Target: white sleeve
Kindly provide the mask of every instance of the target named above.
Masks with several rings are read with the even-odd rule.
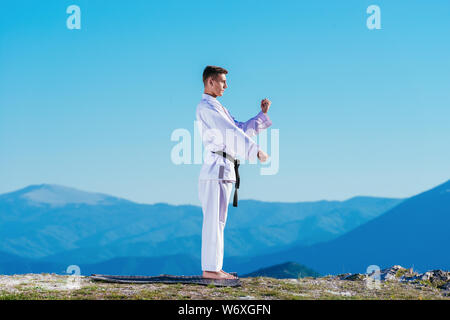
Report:
[[[265,114],[261,111],[256,115],[256,116],[245,122],[240,122],[230,115],[233,119],[236,125],[237,126],[243,130],[246,134],[250,136],[254,136],[256,135],[261,131],[271,126],[272,122],[270,118]]]
[[[259,147],[247,134],[225,117],[217,110],[212,107],[207,106],[197,109],[197,118],[202,124],[202,139],[206,149],[213,151],[223,151],[234,157],[239,157],[248,160],[256,160]]]

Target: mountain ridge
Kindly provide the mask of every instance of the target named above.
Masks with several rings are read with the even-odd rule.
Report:
[[[167,253],[185,253],[198,256],[200,251],[202,215],[200,207],[189,205],[173,205],[161,203],[150,205],[140,204],[98,193],[91,193],[58,185],[43,184],[30,186],[0,196],[0,250],[24,257],[47,260],[51,256],[51,261],[69,263],[76,260],[80,263],[95,263],[122,255],[139,256],[155,256]],[[225,254],[229,256],[257,254],[277,250],[285,245],[297,243],[311,243],[332,238],[382,213],[404,200],[375,198],[361,198],[357,201],[326,201],[288,204],[284,203],[269,203],[241,200],[239,208],[229,207],[225,245]]]

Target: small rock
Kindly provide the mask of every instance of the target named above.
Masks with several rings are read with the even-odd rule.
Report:
[[[334,291],[328,290],[325,291],[334,295],[345,296],[352,296],[352,293],[348,292],[349,291],[341,292]]]
[[[391,280],[400,281],[401,276],[400,278],[398,275],[400,272],[403,276],[403,274],[407,273],[407,269],[399,265],[394,265],[394,266],[380,271],[380,280]]]
[[[438,288],[443,290],[446,291],[450,292],[450,282],[448,282],[439,286],[438,287]]]
[[[349,273],[345,273],[343,274],[339,274],[335,276],[332,277],[333,280],[342,280],[351,275],[353,274]]]
[[[288,282],[295,283],[296,284],[300,282],[299,279],[294,278],[290,278],[288,279],[284,279]]]
[[[438,282],[449,282],[450,280],[450,272],[448,272],[440,270],[431,270],[433,271],[428,271],[424,273],[421,277],[421,280],[425,280],[425,281],[429,280],[431,283]]]
[[[359,273],[355,274],[350,274],[340,279],[342,280],[355,281],[364,280],[365,278],[365,276],[361,274],[357,274]]]
[[[252,296],[243,296],[238,298],[241,300],[253,300],[256,298]]]

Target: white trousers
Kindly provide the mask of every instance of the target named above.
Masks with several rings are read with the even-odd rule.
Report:
[[[202,271],[220,271],[223,265],[224,245],[224,230],[227,218],[228,205],[232,189],[233,183],[228,181],[208,180],[199,180],[199,198],[201,202],[203,214],[202,235],[201,262]]]

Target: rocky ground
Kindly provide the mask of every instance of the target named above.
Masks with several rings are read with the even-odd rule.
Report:
[[[30,274],[6,276],[0,276],[0,299],[139,299],[194,299],[198,300],[207,299],[259,299],[263,300],[278,299],[373,299],[377,300],[396,299],[412,299],[416,300],[435,299],[443,299],[450,300],[450,272],[435,270],[419,274],[410,269],[395,266],[369,276],[361,274],[347,274],[317,278],[277,279],[265,277],[241,278],[242,286],[237,288],[178,284],[116,284],[93,281],[88,277],[80,277],[50,274]]]

